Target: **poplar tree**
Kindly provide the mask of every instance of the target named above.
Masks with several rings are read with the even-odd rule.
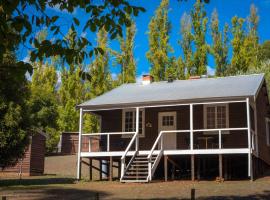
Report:
[[[178,66],[185,69],[181,69],[185,71],[186,69],[186,76],[189,77],[189,76],[194,74],[195,72],[195,70],[193,64],[193,58],[192,41],[193,43],[192,27],[191,16],[185,13],[184,13],[180,21],[180,27],[181,31],[182,39],[179,43],[181,45],[183,52],[183,59],[181,58],[179,58],[178,62]]]
[[[107,33],[104,29],[100,29],[97,34],[97,43],[98,47],[102,49],[102,53],[100,53],[96,56],[94,60],[90,65],[90,72],[91,76],[90,87],[90,96],[88,97],[92,98],[100,95],[111,89],[111,76],[109,68],[109,54],[108,41],[108,37]]]
[[[247,67],[252,68],[257,68],[259,64],[259,46],[258,27],[259,18],[258,14],[258,10],[253,3],[250,7],[250,14],[247,19],[248,31],[247,35],[245,38],[243,49],[244,52],[243,53],[246,59],[246,61]]]
[[[270,60],[270,40],[267,40],[259,46],[259,61],[263,62],[262,61]]]
[[[209,48],[206,42],[206,35],[208,18],[206,17],[206,13],[204,9],[204,3],[199,0],[197,0],[195,4],[194,3],[194,8],[191,12],[192,22],[194,32],[193,36],[195,45],[194,59],[193,63],[195,68],[196,68],[196,72],[195,70],[196,75],[202,75],[206,74],[207,70],[207,56],[209,49]]]
[[[215,61],[215,66],[216,64],[215,71],[216,76],[225,76],[226,74],[227,69],[228,65],[228,28],[229,30],[228,24],[225,24],[223,31],[223,34],[219,29],[219,23],[218,14],[216,10],[214,10],[211,17],[211,32],[213,43],[211,49],[211,53],[213,54]]]
[[[83,83],[81,79],[81,75],[82,67],[71,63],[68,67],[63,66],[61,72],[61,85],[58,92],[59,97],[60,101],[60,104],[58,108],[59,116],[58,121],[58,125],[61,131],[78,131],[78,127],[79,113],[75,107],[84,100],[84,88]],[[67,37],[66,35],[70,48],[76,49],[76,44],[74,41],[77,35],[75,31],[69,30]]]
[[[161,3],[155,12],[155,14],[152,18],[149,24],[149,31],[148,35],[149,43],[149,50],[146,55],[146,56],[150,63],[151,67],[150,73],[153,77],[155,81],[158,81],[165,80],[166,69],[168,68],[171,62],[168,54],[173,51],[169,44],[169,40],[170,24],[168,17],[168,10],[169,0],[162,0]]]
[[[56,70],[53,64],[43,64],[43,62],[37,62],[33,64],[34,68],[34,72],[32,78],[32,80],[29,86],[30,88],[31,95],[28,102],[28,108],[30,112],[30,118],[33,124],[35,130],[44,132],[46,135],[46,148],[47,152],[52,152],[58,143],[59,137],[58,127],[57,123],[58,115],[58,109],[57,111],[58,106],[56,86],[58,77],[57,76]]]
[[[100,49],[102,49],[102,53],[97,54],[94,60],[89,66],[89,71],[91,76],[91,80],[87,85],[87,91],[85,98],[89,100],[103,94],[108,91],[112,89],[112,80],[109,68],[109,56],[108,39],[108,35],[105,29],[100,29],[97,34],[97,44]],[[86,115],[85,129],[89,130],[91,132],[97,132],[99,129],[99,125],[97,116],[89,115],[87,117]]]
[[[243,49],[244,48],[245,34],[243,27],[244,21],[244,19],[236,16],[235,15],[232,19],[232,33],[233,37],[231,41],[232,47],[232,52],[231,65],[229,69],[229,73],[232,74],[240,73],[242,72],[246,72],[248,68],[246,64],[246,60]]]
[[[173,57],[171,58],[170,59],[170,63],[166,70],[165,76],[167,80],[169,79],[176,80],[180,80],[185,79],[185,67],[182,59],[180,56],[178,59],[174,57]]]
[[[118,80],[119,84],[130,83],[135,83],[136,81],[136,61],[134,55],[134,42],[136,31],[136,27],[135,23],[132,19],[131,21],[131,25],[128,27],[126,27],[126,31],[125,38],[123,37],[118,37],[118,39],[120,43],[120,52],[112,51],[112,52],[116,57],[116,63],[120,65],[121,71],[118,77]]]

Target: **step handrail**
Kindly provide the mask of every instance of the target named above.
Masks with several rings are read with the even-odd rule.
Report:
[[[190,130],[163,130],[162,132],[161,130],[156,140],[153,145],[147,158],[148,158],[148,180],[151,181],[156,168],[163,154],[164,149],[163,145],[164,139],[164,134],[167,133],[181,133],[190,132]],[[155,159],[155,160],[152,166],[152,157],[155,149],[159,142],[161,142],[160,148],[160,152],[159,153]]]
[[[147,158],[150,159],[151,159],[154,151],[160,139],[161,139],[161,137],[163,141],[163,134],[166,133],[181,133],[190,132],[190,130],[169,130],[167,131],[163,130],[165,131],[160,131],[160,132],[154,144],[153,145]],[[161,145],[162,146],[163,146],[162,142]]]
[[[134,155],[132,157],[130,161],[127,166],[126,168],[125,165],[125,159],[130,149],[134,142],[138,137],[139,136],[139,132],[135,132],[135,133],[129,143],[124,153],[121,158],[121,176],[120,180],[122,180],[122,177],[123,179],[125,172],[126,174],[127,169],[130,165],[130,164],[134,158],[138,151],[135,147],[135,150]]]

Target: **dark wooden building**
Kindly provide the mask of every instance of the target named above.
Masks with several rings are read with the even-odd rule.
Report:
[[[27,176],[40,175],[44,173],[44,165],[46,149],[45,146],[46,138],[43,134],[39,133],[35,133],[30,138],[30,142],[25,151],[25,154],[23,158],[18,160],[17,164],[13,166],[8,167],[1,171],[1,173],[8,173],[11,175],[18,175]]]
[[[188,179],[203,179],[218,178],[232,179],[253,178],[263,174],[265,168],[270,168],[270,109],[267,89],[264,74],[249,75],[212,78],[196,77],[196,79],[172,81],[152,82],[149,76],[143,77],[143,83],[125,84],[96,98],[78,105],[80,109],[80,133],[78,149],[78,165],[77,178],[80,178],[80,164],[83,159],[88,159],[91,168],[91,159],[108,160],[110,168],[110,178],[112,172],[113,160],[121,163],[119,179],[123,182],[147,182],[157,178]],[[101,126],[101,133],[83,133],[83,114],[91,113],[100,117]],[[96,152],[84,148],[85,137],[89,140],[93,137],[100,137],[100,151]]]

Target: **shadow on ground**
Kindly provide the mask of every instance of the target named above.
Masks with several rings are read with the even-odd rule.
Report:
[[[20,190],[4,192],[0,193],[0,196],[6,196],[8,200],[9,199],[32,200],[32,199],[39,200],[53,200],[57,199],[74,200],[79,200],[77,199],[84,200],[93,200],[106,198],[109,194],[105,192],[96,191],[92,190],[86,190],[70,188],[54,187],[52,188],[41,189],[35,188],[37,189],[29,191],[27,190]]]
[[[231,195],[225,196],[226,195],[217,196],[199,197],[195,197],[194,200],[270,200],[270,190],[268,191],[263,191],[263,193],[257,194],[255,194],[244,196]],[[170,198],[151,198],[151,200],[159,200],[163,199],[172,200],[192,200],[192,198],[185,198],[177,197],[174,197]]]
[[[266,190],[268,191],[262,191],[264,192],[259,194],[255,194],[244,196],[239,196],[235,195],[229,196],[214,196],[206,197],[196,198],[196,200],[269,200],[270,198],[270,190]]]
[[[75,183],[76,180],[73,178],[67,178],[51,177],[49,178],[46,177],[42,178],[35,178],[19,179],[6,179],[0,180],[0,187],[7,186],[20,186],[20,185],[25,186],[34,185],[32,186],[39,185],[43,185],[60,184],[71,184]]]

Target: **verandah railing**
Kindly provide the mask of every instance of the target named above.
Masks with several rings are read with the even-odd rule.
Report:
[[[164,150],[164,135],[166,134],[175,133],[179,134],[180,133],[190,133],[195,135],[197,133],[202,132],[206,134],[210,134],[209,133],[218,135],[218,149],[223,149],[222,140],[222,135],[224,134],[228,134],[229,131],[246,131],[248,135],[248,132],[249,134],[248,128],[244,127],[245,128],[229,128],[209,129],[204,129],[184,130],[178,130],[160,131],[160,132],[149,153],[148,158],[148,181],[151,181],[156,169],[163,154]],[[250,130],[251,136],[251,150],[254,151],[255,149],[254,140],[255,142],[255,133],[252,129]],[[188,151],[189,150],[194,150],[194,144],[193,146],[194,141],[194,137],[190,137],[190,143]],[[158,152],[157,156],[154,161],[152,164],[152,161],[153,154],[157,151]],[[247,144],[247,148],[249,148],[248,146]],[[199,148],[200,149],[195,149],[197,150],[201,149]],[[234,148],[237,149],[239,148]]]
[[[89,152],[91,152],[91,137],[98,136],[106,135],[107,141],[107,151],[105,152],[111,152],[110,143],[110,136],[113,135],[133,135],[122,156],[121,157],[121,176],[120,180],[122,180],[126,172],[133,160],[137,154],[139,150],[139,107],[136,107],[136,117],[135,132],[117,132],[99,133],[86,133],[81,135],[84,136],[88,136],[89,138]],[[135,143],[135,150],[132,151],[134,153],[126,166],[126,157],[129,153],[131,150],[131,148]]]
[[[82,134],[82,137],[88,137],[88,143],[89,147],[88,148],[88,152],[92,152],[91,143],[92,145],[92,140],[97,140],[97,139],[101,140],[101,138],[99,137],[106,136],[102,139],[106,139],[102,142],[106,143],[106,148],[105,152],[110,152],[112,150],[111,145],[111,136],[114,136],[129,135],[133,136],[137,133],[135,132],[106,132],[102,133],[88,133]],[[99,152],[101,152],[100,150]],[[97,138],[98,137],[100,138]]]

